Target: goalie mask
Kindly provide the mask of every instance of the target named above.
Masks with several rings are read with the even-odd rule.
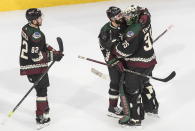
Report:
[[[136,21],[139,15],[141,7],[133,5],[132,5],[128,7],[123,11],[123,15],[127,24],[130,25]]]

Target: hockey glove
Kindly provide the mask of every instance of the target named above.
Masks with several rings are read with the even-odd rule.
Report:
[[[49,54],[49,60],[52,61],[60,61],[64,55],[61,51],[50,51]]]
[[[48,44],[46,44],[46,49],[49,51],[56,51],[53,47]]]
[[[148,22],[149,24],[150,20],[150,19],[148,15],[144,15],[140,16],[139,22],[144,26],[147,25]]]
[[[149,9],[146,9],[142,10],[142,12],[139,17],[139,21],[142,25],[144,27],[150,24],[150,18],[151,16],[148,10]]]

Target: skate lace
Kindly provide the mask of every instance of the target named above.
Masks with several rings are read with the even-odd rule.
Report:
[[[121,114],[122,113],[122,109],[118,108],[119,107],[114,107],[115,113],[116,114]]]

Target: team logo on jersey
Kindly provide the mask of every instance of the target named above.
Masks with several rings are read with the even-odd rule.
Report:
[[[41,37],[41,34],[39,32],[35,32],[32,36],[33,36],[33,38],[37,39]]]
[[[128,36],[126,37],[130,37],[134,36],[134,32],[132,31],[128,31],[126,35]]]

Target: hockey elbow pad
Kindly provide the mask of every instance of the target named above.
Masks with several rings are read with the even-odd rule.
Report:
[[[53,47],[48,44],[46,44],[46,47],[48,51],[56,51]]]

